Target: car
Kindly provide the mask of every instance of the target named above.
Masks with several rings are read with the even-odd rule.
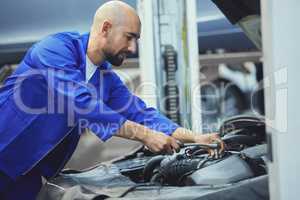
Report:
[[[263,119],[251,116],[237,116],[224,121],[219,131],[222,138],[225,144],[225,147],[217,143],[208,145],[198,144],[181,144],[181,148],[179,152],[175,152],[171,155],[155,155],[148,150],[142,147],[131,153],[118,159],[105,163],[101,163],[89,169],[79,171],[66,169],[45,184],[39,194],[38,199],[45,199],[49,200],[60,199],[79,199],[83,200],[116,198],[121,199],[213,199],[231,200],[234,199],[249,200],[258,199],[265,200],[269,199],[267,167],[268,156],[266,142],[265,123]],[[224,147],[224,151],[218,151]]]

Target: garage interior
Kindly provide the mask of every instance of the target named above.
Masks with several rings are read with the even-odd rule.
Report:
[[[295,0],[279,1],[266,0],[124,0],[138,11],[142,25],[141,37],[138,43],[138,53],[127,58],[121,67],[112,67],[126,84],[132,93],[142,98],[148,105],[156,108],[179,125],[199,133],[219,133],[226,145],[226,150],[219,154],[219,145],[203,146],[183,143],[180,151],[171,155],[154,154],[143,147],[141,143],[115,137],[104,143],[89,130],[82,134],[77,149],[61,173],[49,181],[44,180],[44,185],[37,199],[214,199],[246,199],[297,200],[299,196],[298,183],[300,176],[300,158],[297,154],[298,150],[300,123],[298,115],[300,98],[299,87],[300,83],[297,50],[300,43],[300,29],[296,24],[300,2]],[[63,2],[56,0],[50,2],[30,0],[22,2],[4,0],[0,8],[0,88],[15,70],[27,51],[32,45],[48,35],[58,32],[75,30],[81,33],[88,32],[94,12],[105,0],[75,1],[67,0]],[[208,157],[208,148],[216,152],[215,157]]]

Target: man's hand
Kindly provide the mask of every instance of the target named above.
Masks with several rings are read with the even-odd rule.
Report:
[[[219,143],[220,145],[220,149],[219,153],[223,152],[224,148],[224,144],[217,133],[205,134],[198,134],[194,133],[190,130],[183,128],[179,128],[171,135],[175,138],[181,142],[186,143],[193,143],[206,144]]]
[[[205,144],[217,143],[222,142],[222,141],[217,133],[213,133],[209,134],[195,134],[194,138],[194,142],[196,143]]]
[[[208,134],[201,134],[201,135],[199,134],[195,135],[195,143],[206,144],[218,143],[220,146],[220,150],[219,148],[218,154],[220,154],[224,151],[225,147],[224,143],[221,139],[217,133],[212,133]],[[210,151],[210,154],[216,154],[212,151]]]
[[[179,149],[179,145],[177,143],[176,139],[170,136],[168,136],[160,132],[155,131],[148,128],[144,126],[131,121],[127,120],[116,135],[116,136],[128,139],[139,141],[149,148],[149,150],[155,153],[160,152],[169,153],[173,153],[173,151]]]
[[[155,131],[148,128],[144,126],[131,121],[127,120],[116,135],[117,136],[122,137],[127,139],[136,140],[141,142],[145,144],[149,149],[151,151],[155,153],[159,152],[172,153],[180,148],[177,140],[183,143],[196,143],[203,144],[220,143],[222,152],[224,148],[224,144],[217,134],[196,134],[191,131],[187,129],[182,128],[178,128],[172,135],[173,136],[168,136],[160,132]]]
[[[170,154],[179,149],[179,146],[175,138],[171,137],[159,132],[154,132],[156,133],[149,133],[145,139],[144,139],[143,143],[148,147],[150,151],[156,153],[161,152],[165,152]]]
[[[186,143],[195,143],[206,144],[210,144],[216,142],[220,142],[222,141],[217,133],[205,134],[199,134],[195,133],[190,130],[183,128],[179,128],[171,135],[175,138],[181,142]]]

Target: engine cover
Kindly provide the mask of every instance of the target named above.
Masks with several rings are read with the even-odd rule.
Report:
[[[185,182],[186,185],[210,185],[227,184],[236,182],[253,177],[254,177],[254,174],[248,164],[242,159],[237,155],[233,155],[221,161],[214,164],[198,170],[186,177]]]

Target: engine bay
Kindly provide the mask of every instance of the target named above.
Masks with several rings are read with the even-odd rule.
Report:
[[[236,117],[224,122],[220,130],[221,137],[225,144],[225,150],[220,153],[220,145],[216,144],[207,145],[199,144],[183,144],[180,151],[171,155],[154,155],[150,152],[144,149],[140,150],[133,155],[124,159],[115,162],[122,174],[128,177],[133,181],[137,183],[150,183],[168,186],[185,186],[200,185],[231,184],[239,181],[256,177],[267,174],[266,157],[267,153],[267,149],[264,130],[265,128],[264,122],[260,119],[252,117]],[[209,153],[213,150],[213,154]]]
[[[38,199],[80,199],[84,200],[113,198],[124,199],[166,199],[196,199],[205,200],[210,199],[219,200],[247,200],[260,199],[264,200],[269,199],[267,163],[269,159],[267,146],[264,120],[256,117],[242,116],[238,116],[227,120],[223,123],[219,130],[220,136],[224,142],[224,147],[217,143],[208,145],[200,144],[182,144],[179,152],[175,152],[171,155],[155,154],[142,147],[127,155],[107,163],[101,163],[91,168],[79,171],[75,170],[65,170],[44,185]]]

